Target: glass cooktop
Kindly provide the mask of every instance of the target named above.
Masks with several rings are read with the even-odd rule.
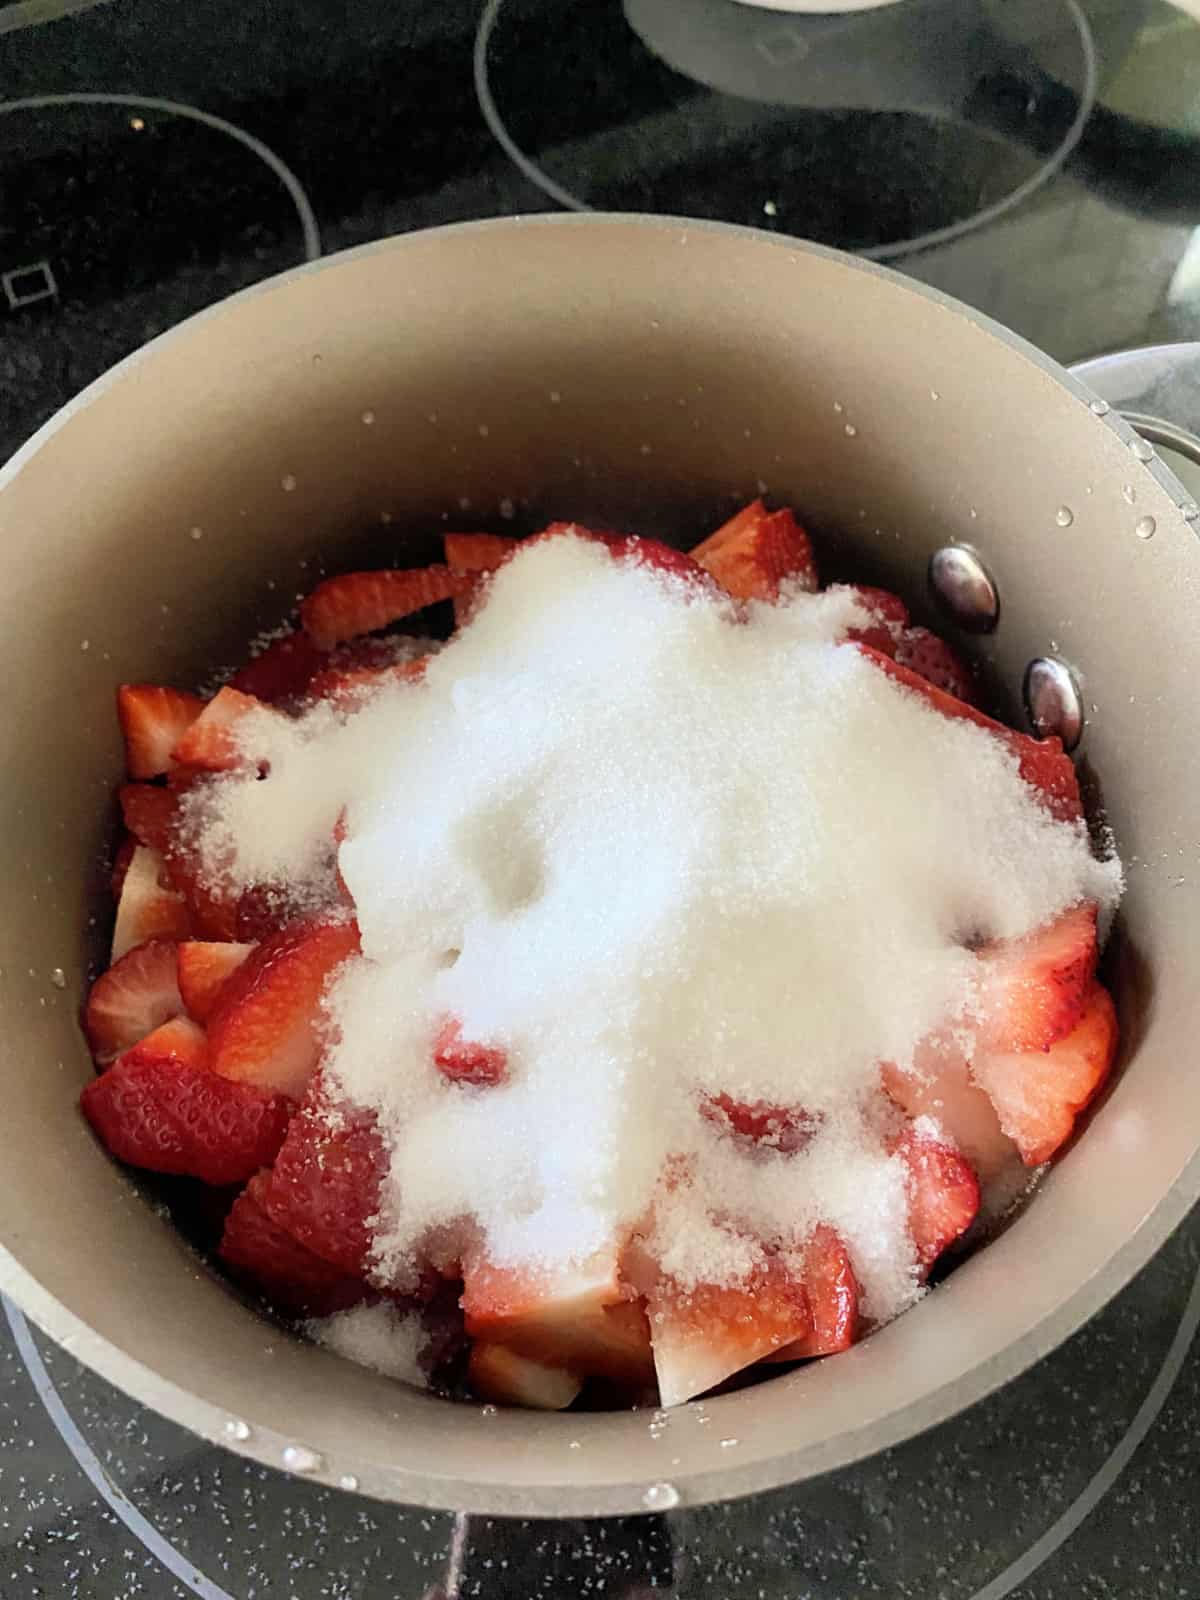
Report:
[[[335,8],[312,0],[0,0],[0,459],[85,383],[153,335],[240,287],[327,251],[438,222],[535,210],[625,208],[721,218],[821,240],[882,259],[991,313],[1067,362],[1136,344],[1200,336],[1200,2],[1156,0],[901,0],[878,9],[803,15],[717,0],[344,0]],[[817,1482],[724,1506],[625,1520],[534,1524],[390,1508],[250,1464],[145,1412],[34,1332],[13,1307],[0,1322],[0,1595],[101,1600],[466,1600],[644,1600],[661,1592],[692,1600],[1183,1600],[1200,1594],[1200,1217],[1194,1215],[1124,1293],[1067,1344],[996,1396],[917,1440]]]

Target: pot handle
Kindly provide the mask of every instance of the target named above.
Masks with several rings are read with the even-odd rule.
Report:
[[[1137,432],[1153,444],[1173,449],[1200,467],[1200,342],[1150,346],[1096,358],[1073,366],[1071,370],[1096,396],[1118,411]]]

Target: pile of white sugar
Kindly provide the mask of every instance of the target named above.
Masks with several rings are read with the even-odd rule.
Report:
[[[1019,935],[1086,896],[1111,909],[1120,891],[1120,863],[1094,861],[1084,828],[1051,821],[1000,742],[970,722],[947,720],[837,639],[865,620],[848,591],[793,595],[745,611],[641,565],[615,563],[603,546],[566,537],[533,544],[499,571],[474,621],[431,659],[423,683],[388,683],[350,712],[323,704],[295,722],[266,713],[242,725],[246,752],[269,761],[269,778],[226,776],[191,803],[208,872],[239,884],[314,878],[344,811],[340,869],[356,903],[364,953],[335,982],[326,1077],[352,1100],[377,1110],[391,1153],[375,1248],[381,1272],[396,1276],[431,1226],[473,1217],[495,1262],[550,1268],[605,1248],[638,1226],[662,1267],[686,1284],[732,1281],[752,1268],[764,1243],[788,1251],[824,1220],[846,1239],[871,1318],[891,1317],[917,1295],[901,1161],[883,1149],[879,1062],[909,1063],[916,1042],[968,1008],[972,958],[963,941]],[[816,1131],[800,1152],[752,1152],[700,1107],[716,1093],[804,1110]],[[510,1076],[497,1088],[450,1084],[434,1069],[432,1041],[447,1015],[460,1020],[464,1037],[504,1047]]]

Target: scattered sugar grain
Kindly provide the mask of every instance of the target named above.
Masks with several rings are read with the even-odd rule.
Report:
[[[304,1324],[304,1331],[312,1340],[342,1357],[386,1376],[419,1388],[428,1388],[428,1377],[420,1361],[429,1344],[429,1335],[417,1313],[404,1313],[387,1301],[352,1308],[325,1318],[313,1319]]]

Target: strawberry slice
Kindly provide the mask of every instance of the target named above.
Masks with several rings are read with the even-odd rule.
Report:
[[[174,759],[180,766],[201,771],[222,772],[253,764],[253,759],[242,746],[238,731],[246,718],[257,712],[270,710],[259,700],[227,685],[217,693],[187,730],[174,749]]]
[[[288,1101],[218,1077],[205,1066],[186,1063],[169,1054],[150,1053],[145,1041],[84,1088],[80,1107],[109,1152],[127,1163],[158,1172],[189,1176],[217,1186],[241,1182],[274,1157],[282,1141],[291,1109]]]
[[[131,949],[98,978],[91,988],[85,1008],[84,1026],[95,1060],[104,1065],[184,1010],[177,982],[177,945],[170,941],[152,940]]]
[[[908,608],[900,598],[889,591],[872,586],[854,584],[829,586],[833,589],[853,592],[872,620],[869,626],[847,630],[846,639],[864,644],[895,659],[898,640],[907,628],[909,620]]]
[[[692,553],[683,552],[659,540],[592,529],[581,524],[558,521],[551,523],[526,543],[557,537],[568,536],[605,544],[614,560],[625,561],[686,578],[694,582],[711,586],[711,581]]]
[[[479,1340],[473,1344],[468,1361],[467,1380],[474,1392],[485,1401],[540,1410],[564,1410],[576,1399],[582,1387],[580,1379],[565,1369],[548,1366],[519,1355],[503,1345]]]
[[[789,1272],[782,1261],[772,1258],[738,1285],[702,1284],[687,1290],[670,1278],[663,1278],[651,1292],[648,1305],[654,1359],[662,1406],[674,1406],[709,1390],[749,1365],[813,1335],[813,1318],[804,1284]]]
[[[966,1157],[982,1184],[988,1185],[1019,1170],[1016,1147],[1003,1131],[991,1101],[972,1079],[965,1055],[948,1043],[930,1040],[917,1048],[912,1072],[903,1072],[892,1063],[883,1063],[880,1071],[885,1094],[912,1120],[925,1116],[935,1122],[949,1141]]]
[[[322,997],[332,972],[359,949],[359,930],[353,921],[315,917],[296,922],[261,943],[227,980],[209,1019],[212,1070],[229,1079],[254,1083],[262,1089],[299,1098],[317,1066],[321,1048],[319,1034]]]
[[[254,944],[184,940],[178,947],[178,984],[183,1004],[190,1017],[200,1024],[208,1021],[226,981],[243,964],[254,948]]]
[[[123,684],[118,687],[117,702],[118,716],[126,747],[126,765],[130,777],[138,781],[164,775],[172,765],[171,754],[176,744],[204,708],[204,701],[197,695],[166,687],[144,684]]]
[[[449,1018],[441,1027],[434,1044],[434,1062],[440,1072],[449,1080],[480,1085],[494,1085],[503,1081],[507,1074],[507,1055],[502,1048],[464,1039],[458,1019]]]
[[[810,590],[817,589],[817,573],[810,540],[789,509],[770,513],[760,498],[741,510],[691,552],[693,559],[706,570],[727,593],[738,599],[774,600],[778,597],[781,583],[788,578]]]
[[[457,574],[490,572],[498,569],[517,548],[520,541],[509,537],[485,533],[447,533],[444,537],[445,562],[450,571]]]
[[[845,1244],[835,1230],[826,1224],[819,1224],[804,1249],[802,1277],[812,1319],[812,1330],[805,1335],[764,1358],[768,1362],[809,1359],[840,1352],[854,1343],[858,1335],[860,1288]]]
[[[243,666],[230,680],[230,687],[267,704],[286,704],[302,698],[314,673],[326,664],[327,654],[318,648],[304,631],[296,630],[275,640]]]
[[[372,1224],[379,1211],[382,1182],[388,1160],[374,1113],[345,1104],[331,1105],[318,1078],[312,1086],[299,1113],[293,1118],[273,1169],[259,1199],[273,1223],[314,1254],[346,1274],[361,1276],[366,1272],[373,1241]]]
[[[1046,807],[1057,820],[1078,821],[1083,814],[1076,774],[1069,757],[1064,754],[1060,740],[1056,738],[1036,740],[992,719],[974,707],[939,688],[917,673],[867,645],[857,644],[856,648],[896,682],[918,694],[939,712],[947,717],[971,721],[984,728],[1005,744],[1016,758],[1023,781],[1038,791]]]
[[[131,841],[132,847],[127,866],[121,875],[118,904],[110,958],[114,963],[135,946],[151,939],[179,940],[187,938],[190,931],[190,918],[184,898],[167,883],[165,863],[159,852]]]
[[[641,1303],[628,1300],[618,1275],[615,1252],[602,1251],[585,1262],[544,1272],[493,1265],[482,1250],[468,1250],[464,1261],[462,1306],[467,1333],[472,1337],[501,1344],[534,1362],[635,1385],[647,1382],[653,1372],[648,1325]]]
[[[924,627],[910,627],[905,629],[896,642],[893,654],[898,663],[917,673],[938,688],[965,703],[974,704],[976,700],[974,681],[966,661],[945,641]]]
[[[125,826],[140,844],[156,850],[165,855],[173,843],[179,802],[177,793],[170,789],[147,783],[127,783],[118,788],[118,798]]]
[[[1047,924],[1020,939],[999,942],[980,950],[978,997],[981,1021],[977,1048],[1010,1051],[1046,1049],[1073,1029],[1080,1017],[1098,958],[1096,905],[1089,902],[1071,908]]]
[[[365,694],[387,682],[419,682],[424,677],[427,667],[427,658],[422,657],[412,660],[392,663],[381,667],[348,667],[329,666],[314,674],[309,686],[308,694],[311,699],[327,700],[348,709],[360,704]]]
[[[944,1250],[969,1228],[979,1210],[980,1192],[976,1175],[961,1154],[950,1146],[909,1128],[899,1139],[895,1149],[907,1165],[906,1181],[909,1201],[909,1227],[920,1267],[926,1271]]]
[[[361,1276],[345,1273],[312,1252],[271,1219],[263,1201],[272,1176],[264,1171],[252,1177],[228,1214],[218,1254],[233,1276],[287,1316],[329,1316],[362,1302],[369,1290]]]
[[[353,572],[325,580],[301,603],[301,621],[316,647],[327,650],[342,641],[383,628],[426,607],[465,592],[472,584],[469,576],[451,572],[448,567],[435,565],[417,569]]]
[[[799,1106],[774,1105],[761,1100],[739,1101],[723,1093],[702,1096],[700,1106],[702,1116],[749,1146],[772,1149],[784,1154],[791,1154],[803,1149],[815,1134],[822,1119]]]
[[[1003,1131],[1015,1142],[1027,1167],[1047,1161],[1071,1134],[1076,1117],[1093,1098],[1111,1070],[1118,1041],[1118,1025],[1112,999],[1101,983],[1093,981],[1084,999],[1081,1015],[1073,1030],[1046,1049],[1017,1052],[990,1050],[978,1053],[972,1064],[973,1076],[995,1105]]]
[[[237,937],[237,899],[207,885],[191,853],[179,837],[177,827],[181,790],[148,784],[123,784],[118,795],[126,827],[141,843],[159,851],[163,857],[169,883],[182,895],[191,915],[193,933],[212,940],[232,940]]]
[[[177,1016],[162,1024],[118,1057],[117,1065],[123,1065],[167,1062],[186,1067],[206,1067],[208,1054],[207,1040],[203,1030],[187,1017]]]

